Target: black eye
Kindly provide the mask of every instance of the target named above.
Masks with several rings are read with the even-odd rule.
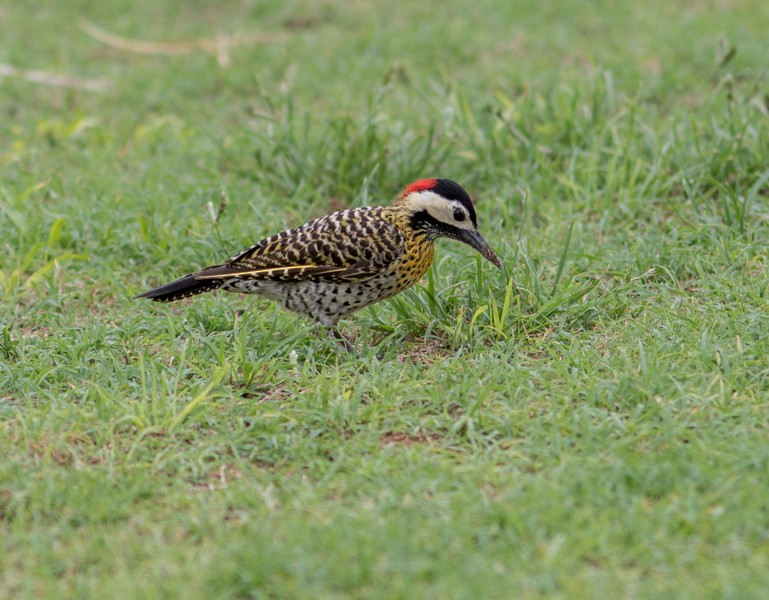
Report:
[[[456,221],[461,222],[465,220],[465,216],[464,212],[460,209],[456,207],[453,211],[453,217]]]

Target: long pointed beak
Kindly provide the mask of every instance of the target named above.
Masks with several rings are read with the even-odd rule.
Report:
[[[481,254],[486,259],[497,267],[501,269],[502,266],[496,254],[479,232],[470,230],[463,230],[462,241],[468,244]]]

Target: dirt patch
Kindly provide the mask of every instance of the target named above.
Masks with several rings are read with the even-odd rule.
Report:
[[[240,479],[242,474],[239,468],[234,464],[225,463],[219,466],[218,470],[209,472],[205,482],[201,482],[194,487],[198,491],[213,491],[221,489],[226,489],[231,481]]]
[[[0,489],[0,522],[9,522],[13,519],[14,513],[11,507],[14,496],[13,491],[6,489]]]
[[[28,326],[19,326],[18,331],[24,339],[34,338],[41,339],[45,339],[51,337],[53,334],[52,330],[48,327],[43,325],[32,325]]]
[[[55,465],[62,467],[70,467],[74,463],[74,459],[72,453],[60,447],[53,447],[51,443],[46,440],[32,441],[28,447],[28,453],[33,459],[36,464],[44,461],[49,458]]]
[[[60,467],[68,468],[72,467],[79,468],[83,465],[100,465],[105,463],[104,450],[110,450],[110,446],[99,448],[95,446],[91,440],[82,436],[72,434],[65,437],[65,439],[57,442],[44,436],[28,443],[27,452],[36,464],[49,460],[54,464]]]
[[[334,212],[348,209],[351,206],[345,201],[336,196],[332,196],[329,200],[328,205],[328,212]]]
[[[403,446],[410,447],[410,446],[426,444],[431,445],[437,444],[440,439],[439,434],[419,432],[415,433],[399,432],[388,432],[379,437],[379,445],[381,449],[388,446]]]
[[[272,386],[265,385],[243,391],[240,395],[243,399],[254,400],[257,404],[274,403],[279,403],[295,395],[280,384]]]
[[[317,16],[295,16],[284,20],[283,25],[284,28],[289,31],[298,31],[312,29],[316,28],[323,24],[327,19]]]
[[[438,360],[445,359],[451,355],[452,351],[448,344],[443,340],[433,338],[429,339],[423,339],[413,340],[413,345],[409,345],[406,349],[397,356],[400,362],[410,362],[429,365]]]

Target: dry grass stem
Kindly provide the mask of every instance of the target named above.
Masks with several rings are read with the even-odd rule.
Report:
[[[14,77],[35,83],[39,83],[52,86],[86,90],[96,92],[104,92],[108,91],[112,84],[108,79],[86,79],[78,78],[52,73],[46,71],[18,68],[8,64],[0,63],[0,78],[5,77]]]
[[[240,46],[275,43],[282,40],[283,36],[278,34],[260,33],[236,33],[232,34],[218,33],[215,37],[193,40],[161,41],[152,41],[128,38],[114,34],[86,20],[81,19],[78,25],[85,33],[102,43],[113,48],[126,52],[153,55],[180,56],[196,51],[203,51],[216,57],[220,67],[227,68],[231,65],[230,49]]]

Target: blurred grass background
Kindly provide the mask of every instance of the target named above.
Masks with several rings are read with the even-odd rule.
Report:
[[[415,4],[384,2],[64,2],[0,5],[0,453],[0,595],[7,597],[480,598],[762,598],[769,583],[766,317],[769,7],[755,0],[687,3],[445,1]],[[230,255],[266,235],[340,207],[390,202],[408,182],[423,176],[449,177],[462,183],[477,201],[480,227],[506,264],[499,274],[459,244],[440,243],[435,266],[419,288],[363,312],[344,327],[361,354],[340,354],[306,322],[262,300],[219,295],[165,307],[130,300],[137,292]]]

